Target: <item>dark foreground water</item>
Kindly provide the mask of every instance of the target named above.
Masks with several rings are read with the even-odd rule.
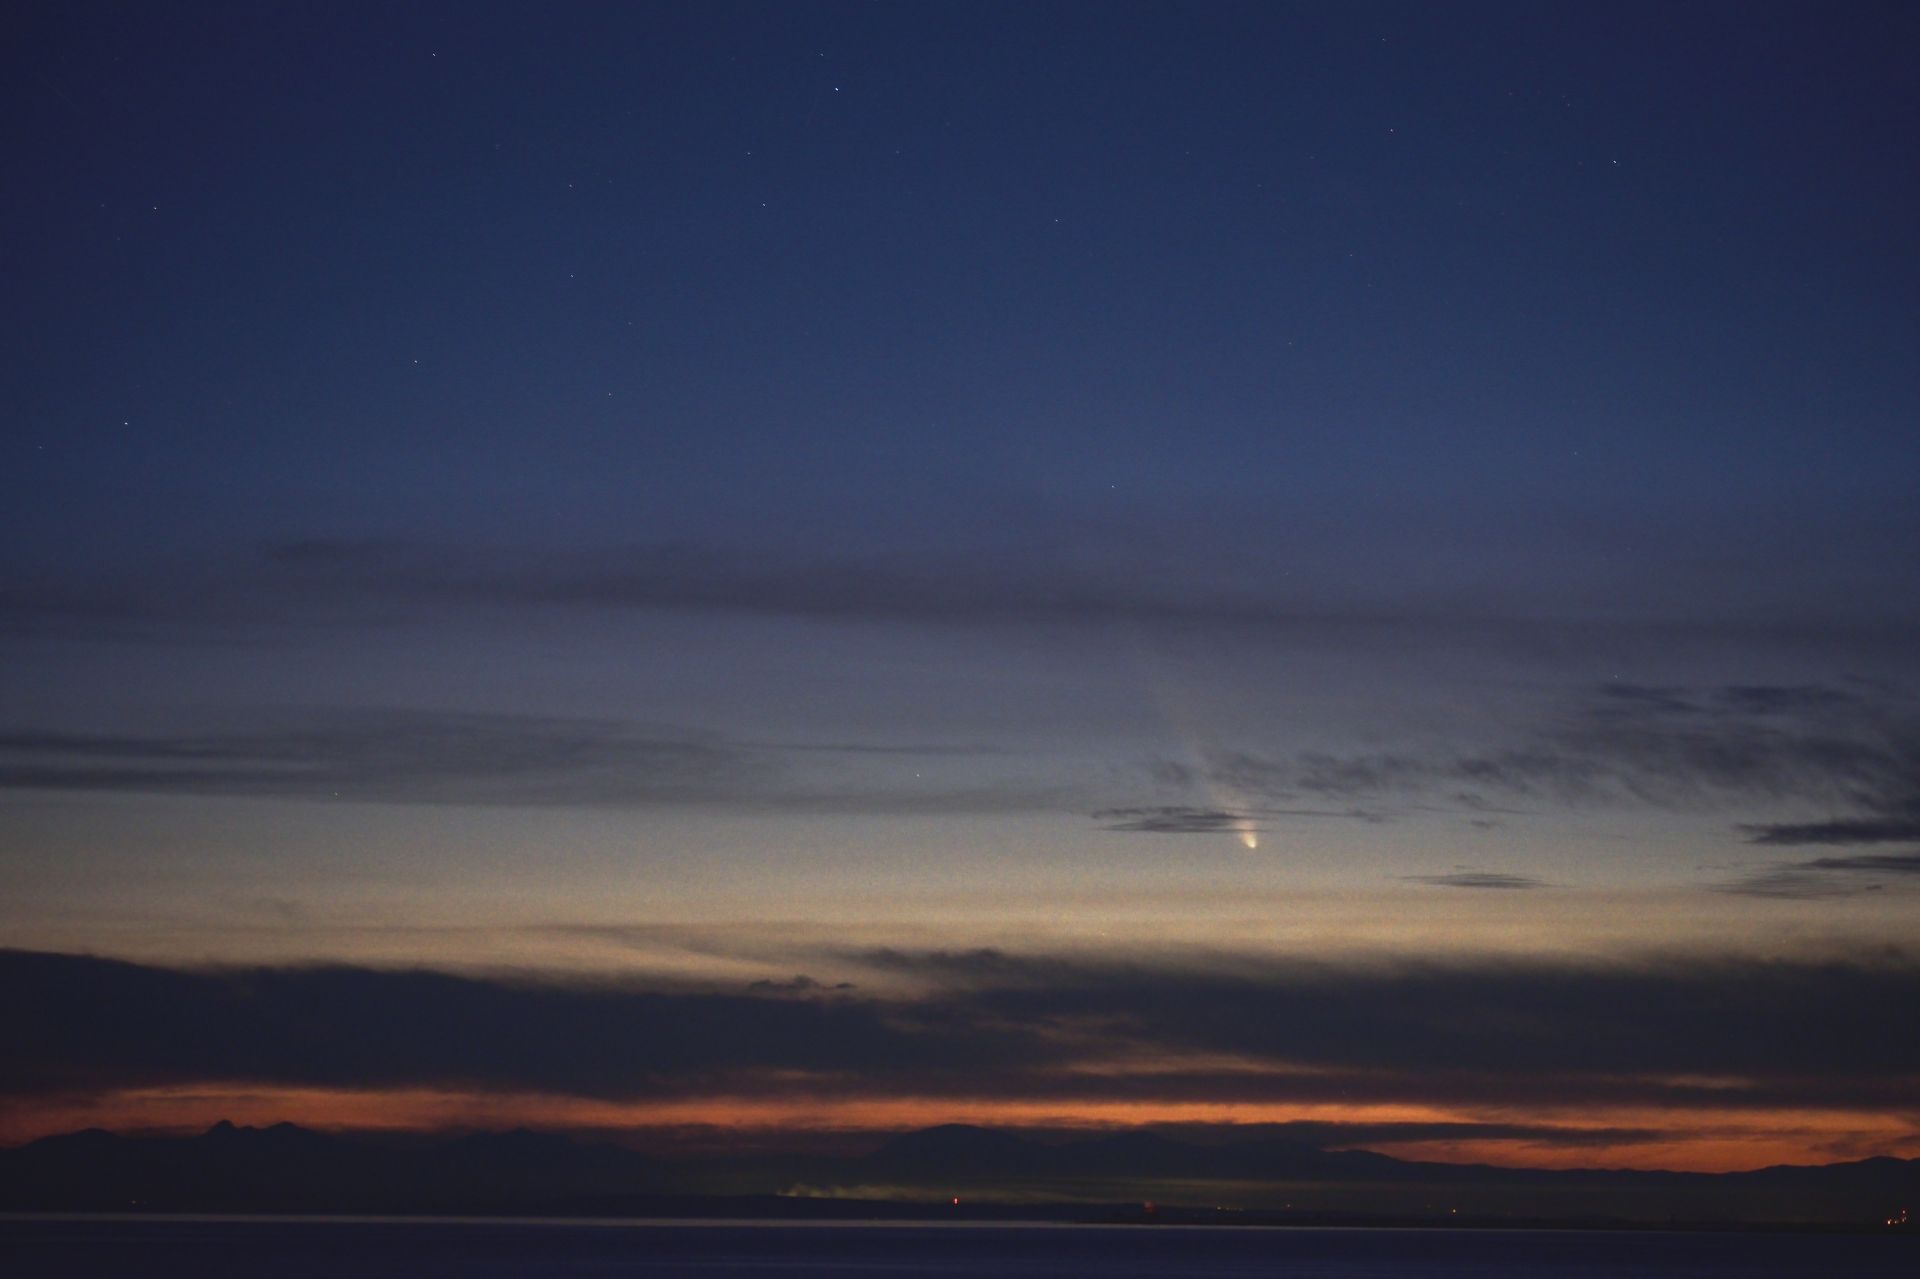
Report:
[[[627,1276],[768,1277],[980,1276],[1009,1279],[1027,1276],[1214,1277],[1535,1276],[1830,1276],[1848,1279],[1920,1275],[1920,1241],[1883,1236],[1497,1231],[853,1224],[605,1223],[165,1219],[115,1220],[0,1218],[0,1274],[10,1279],[111,1276],[288,1279],[311,1277],[554,1276],[563,1279]]]

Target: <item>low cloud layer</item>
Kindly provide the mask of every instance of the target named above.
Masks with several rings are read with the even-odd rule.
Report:
[[[609,1097],[640,1097],[720,1085],[733,1072],[946,1074],[1050,1055],[1033,1032],[925,1021],[914,1010],[842,998],[794,999],[786,992],[704,992],[581,983],[487,979],[433,972],[336,967],[175,970],[71,956],[0,951],[0,1006],[14,1030],[11,1047],[0,1057],[0,1091],[30,1093],[216,1080],[357,1087],[440,1085]]]
[[[1828,963],[1682,958],[1587,964],[1544,962],[1318,963],[1221,956],[1202,962],[1149,964],[1004,953],[877,951],[859,957],[868,968],[921,993],[895,996],[797,983],[723,990],[339,967],[176,970],[75,956],[0,951],[0,1009],[11,1032],[0,1058],[0,1090],[15,1097],[211,1081],[360,1087],[425,1086],[622,1098],[756,1093],[1161,1102],[1176,1100],[1570,1106],[1615,1104],[1902,1109],[1920,1076],[1920,1025],[1903,1012],[1920,1004],[1920,963],[1902,954]]]
[[[1458,1122],[1342,1122],[1298,1121],[1268,1124],[1226,1125],[1182,1124],[1154,1125],[1155,1130],[1175,1138],[1202,1144],[1212,1141],[1243,1141],[1269,1137],[1295,1141],[1323,1149],[1367,1147],[1407,1143],[1462,1142],[1518,1142],[1562,1148],[1613,1147],[1670,1140],[1672,1135],[1660,1129],[1620,1127],[1575,1127],[1547,1124]]]

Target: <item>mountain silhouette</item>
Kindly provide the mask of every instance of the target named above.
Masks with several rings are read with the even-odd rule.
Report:
[[[94,1128],[0,1151],[0,1210],[434,1213],[628,1215],[867,1215],[966,1201],[1051,1205],[1070,1216],[1093,1205],[1149,1200],[1299,1217],[1538,1220],[1783,1221],[1871,1224],[1920,1203],[1920,1161],[1883,1158],[1812,1167],[1785,1166],[1728,1174],[1591,1170],[1553,1171],[1403,1161],[1368,1151],[1328,1151],[1286,1137],[1203,1145],[1140,1129],[1059,1142],[964,1124],[894,1135],[863,1156],[701,1156],[648,1154],[609,1143],[526,1130],[443,1136],[322,1133],[285,1123],[257,1129],[224,1122],[191,1137],[120,1136]]]

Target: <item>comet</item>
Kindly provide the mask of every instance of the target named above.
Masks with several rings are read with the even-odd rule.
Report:
[[[1259,833],[1253,817],[1246,812],[1246,797],[1214,775],[1208,766],[1203,743],[1206,739],[1194,714],[1188,709],[1192,699],[1180,696],[1170,673],[1157,669],[1151,653],[1141,638],[1135,634],[1132,649],[1142,688],[1194,766],[1194,770],[1213,808],[1226,819],[1217,829],[1231,830],[1247,852],[1258,851]]]

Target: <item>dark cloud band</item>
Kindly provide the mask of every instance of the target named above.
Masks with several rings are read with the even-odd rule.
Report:
[[[1315,963],[1220,957],[1204,963],[1148,965],[994,953],[887,953],[865,954],[868,967],[922,993],[886,996],[792,981],[756,988],[697,990],[340,967],[176,970],[77,956],[0,952],[0,1010],[11,1033],[0,1063],[0,1090],[14,1096],[212,1081],[355,1087],[432,1086],[622,1098],[814,1091],[844,1095],[1157,1101],[1198,1100],[1646,1105],[1900,1107],[1920,1078],[1920,1026],[1900,1012],[1920,1004],[1920,964],[1902,956],[1833,963],[1673,958],[1627,963]]]

